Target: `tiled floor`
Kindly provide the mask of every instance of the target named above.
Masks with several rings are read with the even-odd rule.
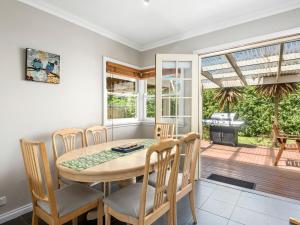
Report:
[[[210,181],[204,180],[196,183],[196,208],[198,219],[198,225],[289,225],[288,218],[292,216],[300,219],[300,201],[293,200],[273,195],[245,189]],[[178,214],[178,225],[189,225],[193,224],[188,199],[184,198],[179,203],[177,208]],[[29,225],[31,220],[29,213],[5,224],[3,225]],[[162,218],[154,224],[157,225],[162,225],[166,224],[166,218]],[[80,224],[96,224],[95,221],[87,222],[83,219]],[[116,221],[112,224],[117,225],[122,224]],[[41,222],[38,224],[45,224]]]

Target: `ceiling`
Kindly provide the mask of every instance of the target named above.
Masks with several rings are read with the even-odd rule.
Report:
[[[45,0],[19,0],[19,1],[40,9],[87,28],[126,45],[141,51],[146,50],[202,34],[239,24],[279,13],[300,7],[300,0],[211,0],[207,1],[203,0],[150,0],[150,4],[146,7],[143,3],[143,0]]]

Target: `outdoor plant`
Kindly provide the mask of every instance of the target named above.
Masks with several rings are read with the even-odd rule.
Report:
[[[218,102],[221,109],[223,111],[226,105],[226,111],[229,112],[230,112],[230,106],[232,106],[237,103],[240,98],[242,97],[242,90],[234,87],[225,87],[227,88],[223,88],[219,89],[214,97]]]
[[[269,84],[261,85],[256,87],[257,92],[262,95],[271,98],[273,98],[274,104],[274,122],[279,123],[279,103],[282,98],[287,96],[292,93],[294,93],[296,92],[298,87],[296,83],[278,83],[276,84]]]

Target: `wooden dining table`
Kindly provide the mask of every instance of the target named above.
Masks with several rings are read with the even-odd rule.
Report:
[[[97,182],[129,181],[135,178],[144,174],[145,160],[146,158],[147,148],[142,149],[127,155],[114,159],[110,160],[98,165],[78,171],[67,167],[61,164],[65,161],[73,160],[78,158],[87,156],[116,147],[123,145],[138,143],[143,143],[150,139],[128,139],[124,140],[118,140],[90,146],[78,149],[65,153],[58,158],[56,162],[56,166],[59,172],[60,176],[72,181],[92,183]],[[157,159],[153,158],[152,170],[154,167],[153,165]]]

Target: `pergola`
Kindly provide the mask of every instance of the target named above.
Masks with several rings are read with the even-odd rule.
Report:
[[[280,83],[300,82],[300,34],[271,40],[219,51],[201,55],[201,70],[203,89],[215,88],[238,87],[248,85],[256,85]]]

